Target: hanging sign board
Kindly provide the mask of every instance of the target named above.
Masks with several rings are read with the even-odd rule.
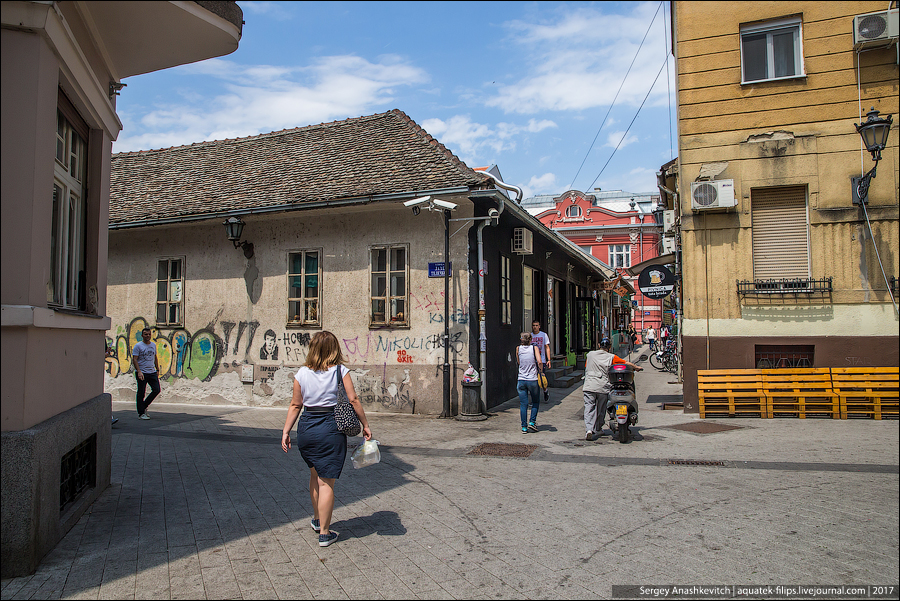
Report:
[[[638,278],[638,287],[644,296],[653,299],[661,299],[666,297],[673,291],[675,284],[675,276],[665,266],[648,266],[640,274]]]

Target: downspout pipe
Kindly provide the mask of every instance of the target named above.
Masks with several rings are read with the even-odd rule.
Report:
[[[486,366],[487,337],[486,328],[486,314],[484,284],[484,266],[483,229],[492,221],[499,223],[499,216],[505,208],[505,194],[500,195],[497,219],[485,220],[480,223],[477,229],[478,277],[479,311],[478,310],[479,326],[479,370],[481,381],[481,397],[486,412],[486,402],[487,394],[486,377],[487,373]],[[498,187],[516,192],[516,203],[521,203],[523,193],[521,188],[503,182],[492,174],[480,170],[479,173],[490,177]]]

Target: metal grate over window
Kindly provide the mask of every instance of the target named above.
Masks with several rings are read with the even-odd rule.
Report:
[[[60,508],[61,512],[81,494],[84,490],[96,486],[96,467],[97,463],[96,442],[96,434],[93,435],[78,445],[62,457],[60,469]]]
[[[783,369],[815,367],[814,360],[815,345],[755,345],[755,364],[757,369]]]

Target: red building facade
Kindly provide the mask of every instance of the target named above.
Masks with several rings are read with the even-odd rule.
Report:
[[[660,255],[660,230],[651,212],[658,204],[659,195],[643,194],[632,194],[620,191],[586,194],[577,190],[570,190],[553,199],[555,206],[539,213],[535,216],[546,226],[565,236],[584,251],[617,271],[635,290],[635,294],[626,299],[632,306],[631,322],[639,334],[652,326],[657,332],[664,319],[663,300],[656,300],[644,297],[640,292],[637,283],[637,276],[630,276],[624,269]]]

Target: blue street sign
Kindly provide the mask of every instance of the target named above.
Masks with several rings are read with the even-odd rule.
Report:
[[[445,262],[428,262],[428,278],[445,278]],[[450,262],[450,269],[452,272],[452,262]]]

